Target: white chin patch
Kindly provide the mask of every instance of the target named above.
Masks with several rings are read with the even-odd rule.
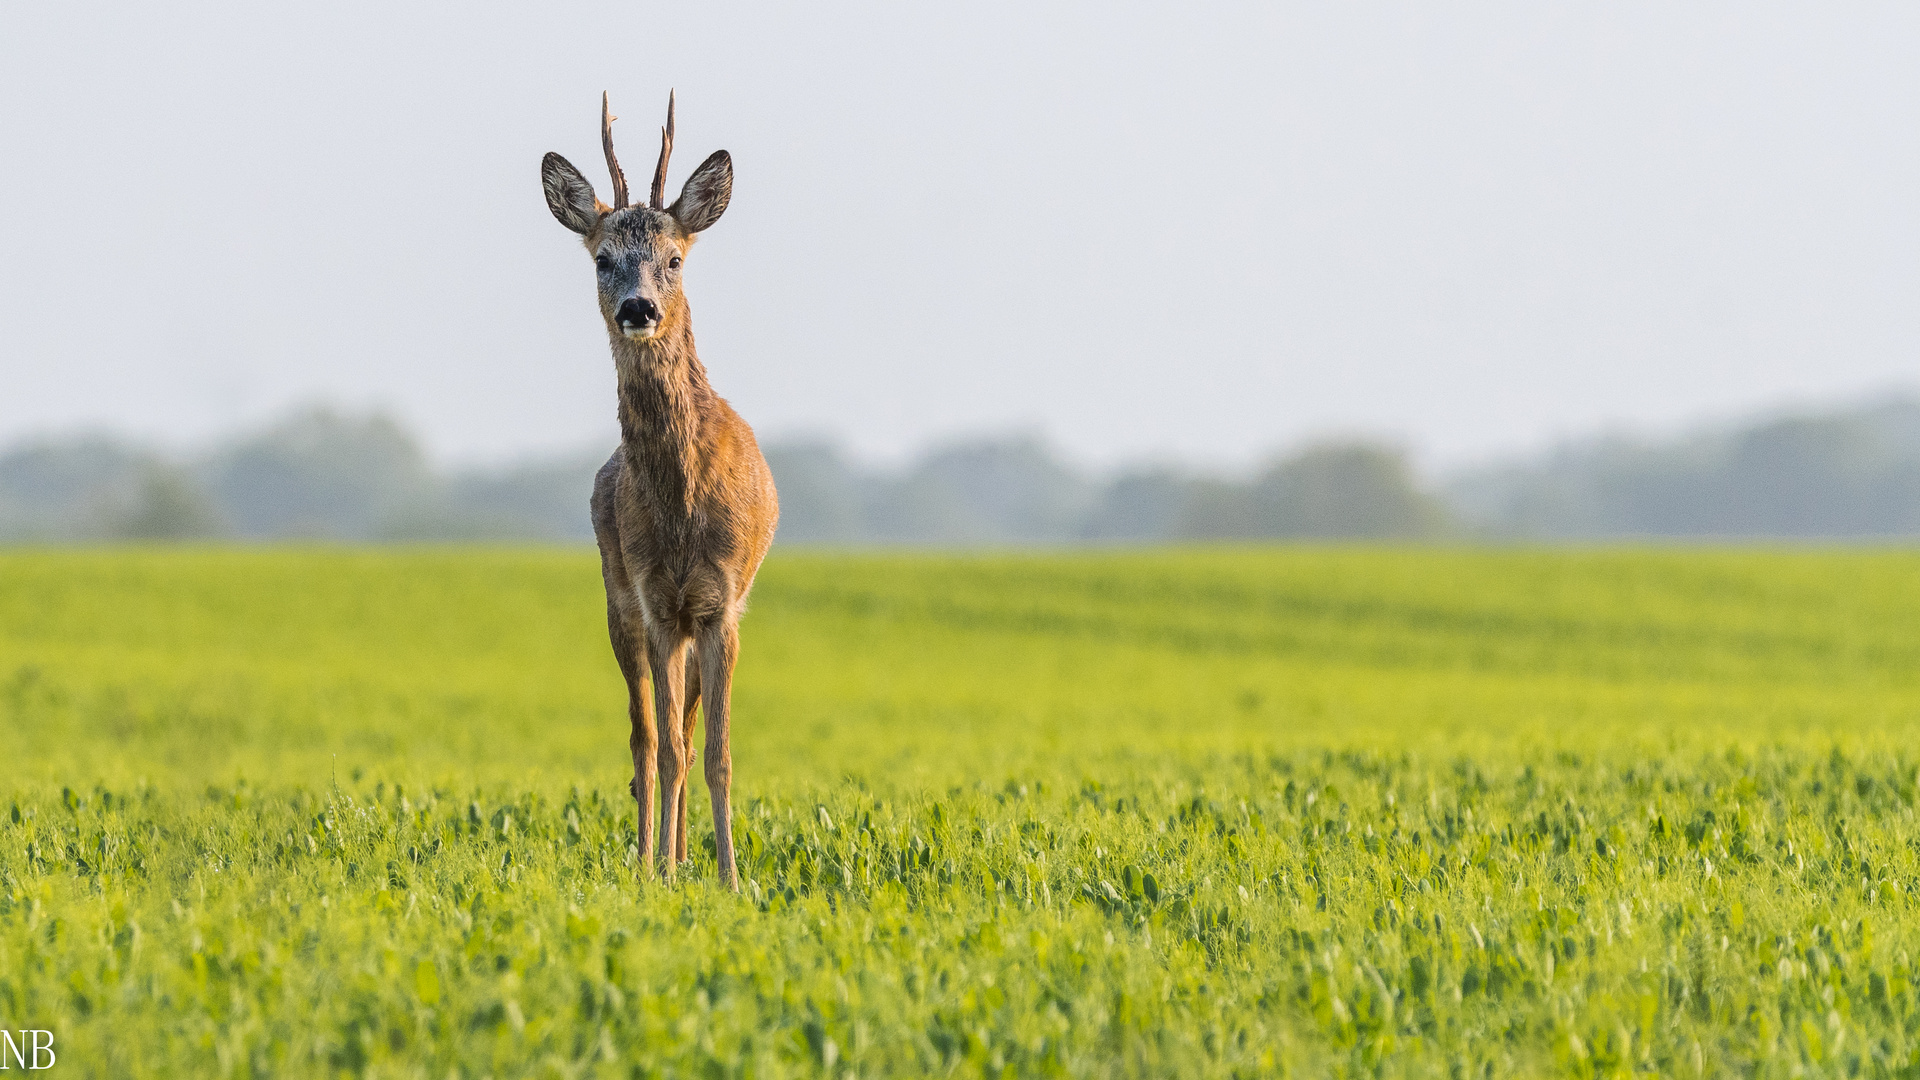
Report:
[[[649,340],[657,334],[659,326],[643,327],[622,324],[621,330],[624,336],[630,340],[641,341]]]

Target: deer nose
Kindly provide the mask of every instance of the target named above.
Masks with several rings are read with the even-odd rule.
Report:
[[[628,297],[617,309],[616,318],[622,325],[646,326],[658,323],[661,316],[660,309],[654,301],[643,297]]]

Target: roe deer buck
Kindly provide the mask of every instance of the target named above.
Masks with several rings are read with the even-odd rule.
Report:
[[[602,143],[612,179],[613,207],[600,202],[583,174],[558,154],[548,153],[541,164],[547,206],[562,225],[582,236],[597,268],[599,307],[607,325],[617,378],[621,445],[596,476],[590,507],[602,562],[612,645],[629,690],[630,739],[639,816],[638,851],[643,877],[658,842],[661,875],[668,880],[687,857],[686,775],[696,704],[705,703],[705,775],[710,792],[719,874],[729,888],[739,889],[730,826],[729,692],[738,649],[737,625],[757,570],[773,539],[778,515],[776,489],[751,429],[712,388],[696,352],[680,268],[696,235],[717,221],[729,203],[733,172],[727,151],[715,152],[696,169],[671,207],[663,204],[673,134],[672,95],[648,206],[629,206],[624,176],[615,156],[607,100],[603,94]],[[658,832],[652,814],[659,796]]]

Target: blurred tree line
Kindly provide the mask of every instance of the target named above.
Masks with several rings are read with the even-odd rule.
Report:
[[[528,463],[496,471],[437,471],[415,438],[384,414],[349,415],[316,406],[231,441],[202,456],[183,460],[104,435],[37,440],[0,453],[0,540],[20,542],[107,539],[295,539],[367,541],[515,539],[564,540],[591,539],[584,502],[600,460],[581,457]]]
[[[603,452],[490,470],[436,471],[415,439],[391,417],[310,408],[192,459],[179,459],[102,435],[35,441],[0,452],[0,540],[180,539],[453,540],[504,539],[587,541],[592,535],[585,504]],[[1358,443],[1321,445],[1285,459],[1245,483],[1154,469],[1100,479],[1067,465],[1037,438],[1015,437],[953,443],[931,450],[904,470],[890,472],[860,467],[829,442],[772,443],[765,449],[782,494],[781,540],[797,543],[970,545],[1282,536],[1419,537],[1444,531],[1447,517],[1437,499],[1420,491],[1403,455],[1394,449]]]
[[[782,542],[827,544],[1009,545],[1278,539],[1360,539],[1684,537],[1866,538],[1920,535],[1920,401],[1892,400],[1848,410],[1768,419],[1661,441],[1590,440],[1456,474],[1437,485],[1424,484],[1394,446],[1356,440],[1317,443],[1273,458],[1249,475],[1233,477],[1166,465],[1095,474],[1072,466],[1037,438],[1019,436],[958,441],[933,447],[899,470],[872,469],[825,440],[772,442],[765,448],[782,496]],[[104,435],[39,440],[0,450],[0,542],[118,539],[512,540],[589,541],[586,498],[604,452],[555,458],[490,470],[437,470],[414,438],[390,416],[308,408],[193,457],[169,455]]]
[[[784,443],[766,448],[783,500],[781,538],[795,543],[1012,544],[1294,537],[1347,538],[1414,538],[1441,535],[1449,526],[1440,500],[1421,490],[1403,454],[1395,448],[1356,442],[1320,444],[1272,462],[1250,480],[1234,480],[1154,467],[1099,478],[1067,465],[1036,438],[1015,437],[958,442],[930,450],[901,472],[860,469],[830,442]]]
[[[1657,441],[1602,437],[1566,444],[1542,455],[1500,463],[1454,477],[1444,495],[1458,516],[1480,531],[1502,536],[1548,538],[1604,537],[1865,539],[1920,536],[1920,400],[1893,398],[1847,409],[1771,417]]]

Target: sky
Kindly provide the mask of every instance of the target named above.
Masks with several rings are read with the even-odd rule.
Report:
[[[1329,434],[1394,438],[1432,466],[1464,463],[1602,429],[1657,429],[1796,402],[1835,400],[1920,385],[1920,4],[1765,3],[865,4],[329,4],[6,5],[0,23],[0,441],[94,427],[183,446],[270,419],[304,401],[392,409],[442,458],[476,464],[616,442],[612,368],[587,253],[547,212],[537,178],[542,153],[559,150],[608,193],[598,142],[599,93],[610,92],[626,171],[643,190],[670,87],[680,102],[671,190],[713,149],[729,149],[737,170],[732,205],[689,258],[686,279],[700,351],[715,384],[767,440],[817,432],[879,461],[969,433],[1034,431],[1090,464],[1169,458],[1231,464]]]

